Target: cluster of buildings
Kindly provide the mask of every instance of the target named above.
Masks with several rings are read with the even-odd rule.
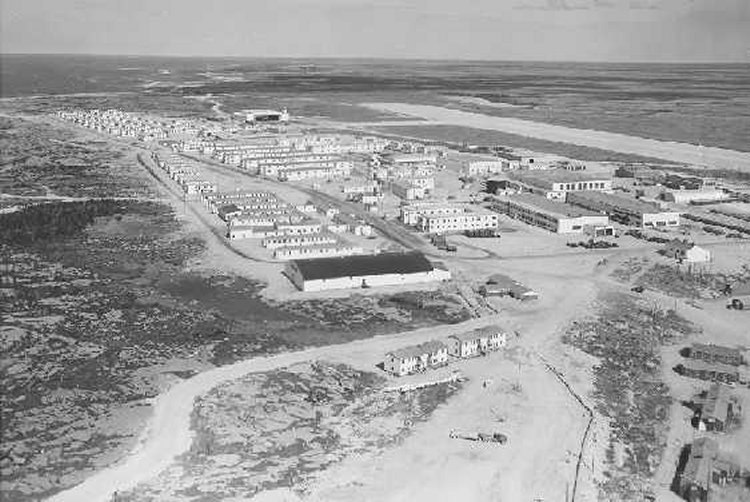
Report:
[[[218,188],[216,183],[206,179],[196,167],[185,159],[177,155],[170,155],[168,159],[163,160],[155,152],[152,156],[157,165],[165,171],[169,175],[171,179],[178,183],[186,195],[194,195],[198,196],[216,193]]]
[[[679,469],[676,477],[675,490],[683,499],[689,502],[711,502],[725,499],[721,498],[721,491],[733,489],[741,493],[744,489],[746,495],[748,489],[741,486],[750,480],[750,474],[727,455],[721,452],[717,441],[709,437],[700,437],[684,449],[686,456],[685,464]],[[741,498],[730,498],[729,500],[744,500]]]
[[[437,152],[405,153],[392,152],[387,154],[374,156],[371,162],[372,178],[383,184],[388,184],[392,193],[403,200],[409,201],[425,199],[435,190],[435,177],[441,153]]]
[[[485,149],[485,153],[493,154],[493,158],[471,161],[464,164],[461,171],[463,176],[472,177],[489,176],[511,171],[515,172],[514,176],[523,175],[518,172],[540,171],[545,170],[563,169],[570,171],[582,171],[586,170],[585,164],[564,160],[556,155],[542,154],[524,149],[514,149],[496,146]],[[479,149],[475,148],[468,150],[478,153]]]
[[[312,204],[293,205],[280,199],[272,192],[249,190],[238,190],[231,192],[204,194],[204,200],[210,211],[218,215],[227,225],[227,238],[232,239],[261,239],[261,245],[273,252],[274,258],[282,260],[305,259],[357,255],[365,253],[363,247],[352,245],[339,235],[348,231],[358,235],[368,235],[371,231],[371,227],[358,219],[336,214],[331,223],[323,223],[319,217],[312,216],[320,210]]]
[[[488,229],[497,229],[499,219],[497,213],[479,207],[475,207],[464,204],[458,204],[435,201],[419,201],[400,206],[399,220],[406,225],[416,227],[419,231],[434,234],[443,234]]]
[[[740,399],[730,391],[730,387],[743,380],[738,368],[746,363],[742,350],[710,344],[694,344],[680,352],[688,359],[676,368],[683,375],[713,382],[709,388],[696,394],[686,404],[693,412],[691,423],[699,432],[709,434],[723,434],[741,427],[742,408]],[[715,500],[724,500],[722,492],[734,489],[734,496],[747,496],[750,485],[750,472],[741,468],[739,464],[721,451],[718,440],[705,435],[695,440],[684,448],[673,485],[675,492],[687,501],[709,502]]]
[[[239,167],[261,176],[271,177],[286,181],[299,181],[311,179],[335,179],[349,177],[354,167],[351,154],[372,154],[383,150],[388,143],[380,138],[336,135],[288,134],[267,134],[241,140],[222,140],[215,138],[194,139],[175,144],[173,148],[184,151],[191,151],[209,156],[221,162]]]
[[[729,384],[737,384],[742,378],[740,367],[746,362],[740,349],[710,344],[696,344],[685,351],[686,359],[675,368],[681,375],[698,379]]]
[[[486,354],[492,351],[499,350],[507,344],[507,333],[497,326],[493,326],[466,332],[452,334],[444,341],[434,340],[392,351],[387,353],[384,362],[384,368],[387,372],[397,376],[407,375],[446,365],[449,360],[449,356],[457,359],[468,358]]]
[[[643,228],[677,227],[680,223],[680,213],[663,209],[657,204],[614,193],[612,176],[602,173],[589,173],[584,170],[558,168],[549,170],[520,171],[513,173],[512,179],[490,179],[485,182],[485,190],[497,196],[492,206],[493,210],[530,225],[537,226],[555,233],[588,233],[593,236],[610,235],[614,233],[611,222]]]
[[[110,109],[104,110],[94,109],[92,110],[62,110],[57,112],[57,117],[84,127],[115,136],[133,138],[142,141],[150,141],[166,139],[177,134],[194,134],[199,132],[191,122],[184,120],[158,120],[116,109]]]

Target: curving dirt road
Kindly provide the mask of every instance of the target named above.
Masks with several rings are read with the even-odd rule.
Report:
[[[195,399],[221,384],[257,372],[265,372],[303,362],[360,351],[386,351],[438,337],[460,330],[466,330],[498,323],[498,316],[490,316],[479,319],[473,319],[460,324],[425,328],[408,332],[381,336],[342,344],[316,348],[266,357],[254,358],[204,372],[181,382],[156,398],[152,417],[138,444],[126,459],[95,474],[78,485],[48,498],[48,502],[109,502],[115,492],[133,488],[139,483],[154,477],[171,464],[177,456],[187,451],[192,443],[191,416]]]

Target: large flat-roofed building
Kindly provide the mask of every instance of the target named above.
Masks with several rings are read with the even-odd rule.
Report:
[[[336,178],[348,176],[351,174],[354,165],[350,162],[336,162],[334,166],[303,166],[285,169],[279,172],[279,180],[286,181],[298,181],[317,178]]]
[[[645,228],[675,227],[680,225],[680,212],[665,211],[655,204],[624,196],[599,192],[588,191],[568,193],[567,202],[588,209],[606,213],[614,221],[627,225]]]
[[[436,201],[432,202],[418,202],[400,206],[400,219],[405,225],[415,226],[419,223],[421,216],[446,215],[460,214],[465,212],[465,207],[461,205]]]
[[[511,175],[513,179],[526,185],[550,199],[564,199],[568,193],[582,191],[612,191],[612,176],[605,174],[598,174],[585,171],[572,171],[564,169],[555,169],[553,170],[517,171]]]
[[[253,238],[262,238],[278,236],[293,235],[318,234],[322,232],[322,224],[311,221],[304,221],[296,223],[280,222],[270,219],[266,221],[259,220],[253,224],[239,224],[234,222],[237,220],[231,220],[227,227],[227,235],[230,239]]]
[[[685,190],[672,190],[664,192],[662,195],[663,200],[680,204],[703,203],[718,202],[730,199],[731,198],[730,194],[722,190],[714,189],[707,189],[693,190],[687,189]]]
[[[284,272],[297,288],[303,291],[317,291],[420,283],[449,280],[451,272],[436,267],[420,252],[411,252],[409,253],[383,253],[376,255],[364,255],[344,257],[297,260],[289,261]]]
[[[385,163],[396,165],[409,165],[413,166],[418,165],[433,165],[437,163],[438,155],[434,153],[398,153],[390,155],[385,155],[384,158]]]
[[[304,178],[346,175],[350,174],[353,167],[352,163],[348,161],[334,160],[325,160],[327,161],[307,162],[299,162],[291,161],[259,165],[258,174],[265,176],[283,178],[298,178],[301,176]],[[299,175],[300,171],[306,174]]]
[[[473,211],[467,209],[459,213],[442,215],[438,214],[434,215],[424,215],[420,216],[417,226],[423,232],[434,234],[440,234],[470,230],[496,229],[498,226],[498,215],[493,212],[481,209]]]
[[[609,217],[604,214],[575,207],[565,203],[551,200],[537,194],[517,194],[504,197],[498,197],[492,207],[495,210],[512,218],[534,226],[540,227],[555,233],[582,233],[589,229],[609,227]]]
[[[332,244],[339,241],[334,235],[327,233],[317,233],[313,234],[287,235],[266,237],[262,242],[263,247],[271,249],[276,249],[286,247],[295,247],[315,245]]]

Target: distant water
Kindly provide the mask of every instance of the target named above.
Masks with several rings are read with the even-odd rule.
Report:
[[[512,116],[581,128],[597,129],[668,140],[750,151],[750,64],[604,64],[582,63],[490,62],[293,59],[218,59],[143,57],[3,55],[0,66],[0,96],[7,97],[47,94],[99,93],[132,91],[178,94],[251,95],[255,94],[332,99],[341,94],[349,102],[381,100],[451,105],[495,115]],[[482,107],[472,100],[460,101],[445,99],[446,95],[478,96],[492,101],[520,105],[515,107]]]

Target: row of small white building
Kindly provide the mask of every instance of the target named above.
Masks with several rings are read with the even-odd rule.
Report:
[[[116,109],[110,109],[104,110],[94,109],[92,110],[63,110],[57,112],[57,117],[84,127],[115,136],[133,138],[143,141],[151,141],[165,139],[173,135],[183,133],[194,133],[198,131],[190,121],[173,119],[168,121],[160,120]]]
[[[434,340],[392,351],[386,354],[384,368],[387,372],[397,376],[402,376],[415,373],[442,366],[448,363],[449,356],[456,358],[468,358],[477,356],[501,349],[507,344],[507,333],[497,326],[491,326],[448,336],[445,342]]]

